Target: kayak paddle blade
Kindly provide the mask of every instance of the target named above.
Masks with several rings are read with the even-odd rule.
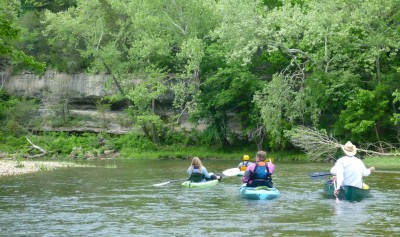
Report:
[[[310,174],[310,178],[313,180],[320,179],[324,178],[324,177],[332,175],[330,172],[315,172]]]
[[[228,177],[233,176],[237,176],[240,172],[241,171],[237,168],[232,168],[230,169],[225,170],[221,173],[223,173],[223,175]]]
[[[156,187],[161,186],[171,183],[172,182],[168,181],[166,182],[155,184],[152,185],[154,186],[158,186]]]

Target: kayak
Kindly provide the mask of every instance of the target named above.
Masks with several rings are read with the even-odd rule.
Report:
[[[239,192],[241,197],[248,199],[255,200],[271,200],[279,197],[280,193],[278,189],[276,188],[269,188],[265,186],[253,187],[247,187],[244,183],[241,187]]]
[[[364,198],[368,198],[372,196],[370,193],[370,189],[367,184],[363,184],[363,188],[362,189],[352,186],[346,186],[340,187],[340,189],[338,197],[339,200],[345,200],[353,202],[358,202],[364,199]],[[334,194],[334,189],[335,191],[334,185],[332,180],[329,180],[324,183],[323,193],[325,197],[332,198],[336,198]]]
[[[212,187],[219,183],[217,179],[216,180],[212,180],[204,182],[193,182],[189,180],[182,183],[182,187],[183,186],[190,188],[203,188]]]

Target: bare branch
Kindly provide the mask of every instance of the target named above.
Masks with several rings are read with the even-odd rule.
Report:
[[[292,144],[302,149],[309,155],[312,160],[320,160],[325,158],[326,160],[335,159],[334,155],[339,147],[341,149],[341,144],[333,136],[329,134],[324,131],[319,131],[315,129],[302,126],[298,126],[287,132],[286,134],[291,140]],[[400,156],[400,153],[397,152],[394,146],[387,144],[387,149],[383,150],[380,152],[375,151],[361,148],[357,148],[357,151],[363,152],[367,155],[388,156]],[[380,143],[379,146],[370,144],[366,147],[380,148],[383,147],[383,143]],[[389,151],[392,153],[385,153],[385,151]]]
[[[27,141],[32,145],[32,148],[28,151],[32,151],[33,149],[37,149],[42,152],[40,154],[32,155],[25,155],[22,157],[27,158],[36,158],[41,157],[47,154],[47,151],[36,145],[31,142],[28,137],[26,137]]]

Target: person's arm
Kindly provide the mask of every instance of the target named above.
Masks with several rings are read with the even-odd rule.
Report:
[[[362,173],[363,176],[369,176],[374,170],[375,172],[375,167],[366,168],[365,164],[360,160],[360,161],[362,168],[363,172]]]
[[[193,170],[193,167],[191,166],[187,169],[187,172],[190,176]]]
[[[250,178],[250,174],[253,169],[253,167],[254,167],[256,166],[252,164],[247,167],[245,172],[242,178],[242,182],[245,183],[247,183],[248,182]]]
[[[275,165],[271,162],[267,162],[268,169],[271,174],[273,174],[275,170]]]
[[[240,162],[237,168],[239,168],[240,169],[243,163],[244,162]]]
[[[344,165],[342,161],[338,161],[335,165],[331,170],[331,174],[332,173],[332,169],[334,169],[336,176],[336,190],[339,190],[342,184],[343,184],[344,176]]]
[[[210,175],[205,167],[203,165],[202,170],[202,172],[205,177],[205,178],[209,179],[210,177]]]
[[[337,173],[337,171],[336,164],[330,169],[330,173],[333,175],[336,175]]]

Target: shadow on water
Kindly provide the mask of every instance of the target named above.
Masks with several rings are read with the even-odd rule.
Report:
[[[188,189],[181,186],[179,182],[157,187],[151,185],[156,183],[185,178],[190,161],[120,160],[122,161],[95,161],[96,168],[65,168],[54,171],[10,177],[0,177],[0,236],[186,236],[367,236],[396,236],[400,229],[400,213],[398,206],[400,199],[400,187],[398,173],[375,173],[365,180],[372,189],[373,197],[357,203],[343,202],[337,203],[332,199],[325,199],[322,195],[322,185],[325,180],[309,180],[309,172],[328,171],[332,164],[310,163],[276,163],[275,186],[281,191],[281,198],[270,201],[258,201],[241,199],[239,195],[240,177],[225,177],[217,186],[206,189]],[[208,170],[217,173],[237,165],[236,161],[204,161]]]

